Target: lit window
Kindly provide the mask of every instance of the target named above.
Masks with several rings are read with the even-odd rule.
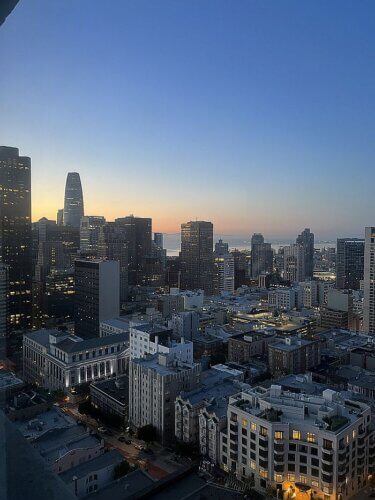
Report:
[[[349,444],[350,440],[350,438],[348,434],[346,437],[346,443]]]
[[[245,419],[242,419],[242,425],[243,427],[247,427],[248,423],[249,422]]]
[[[352,435],[354,440],[356,437],[356,430],[354,429]]]
[[[251,422],[250,425],[251,431],[256,431],[257,427],[255,422]]]
[[[301,435],[300,431],[296,430],[293,430],[292,433],[292,439],[296,440],[300,440],[301,439]]]
[[[315,443],[316,441],[316,435],[313,433],[308,432],[307,435],[307,441],[311,443]]]
[[[312,480],[311,483],[312,486],[315,487],[319,487],[319,481],[316,480]]]
[[[253,461],[251,461],[250,464],[250,468],[253,470],[257,469],[256,468],[256,463]]]
[[[266,437],[268,435],[268,431],[267,428],[260,426],[260,433],[261,435]]]
[[[280,474],[276,474],[275,472],[274,476],[274,480],[275,482],[279,482],[279,483],[283,481],[282,475]]]
[[[305,484],[307,483],[307,478],[304,476],[300,476],[300,483]]]
[[[288,474],[288,481],[293,482],[295,481],[295,475],[293,474]]]
[[[282,440],[283,438],[283,431],[275,431],[274,436],[274,438],[278,440]]]
[[[268,471],[264,469],[260,469],[259,473],[262,478],[268,478]]]

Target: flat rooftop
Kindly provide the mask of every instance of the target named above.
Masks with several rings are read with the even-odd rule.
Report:
[[[72,483],[75,477],[79,479],[84,477],[91,472],[95,472],[104,468],[112,465],[116,465],[122,462],[124,458],[118,451],[113,449],[100,455],[89,461],[78,465],[60,474],[60,478],[67,484]]]
[[[76,426],[75,420],[71,417],[67,415],[58,408],[52,406],[52,408],[28,420],[15,422],[15,425],[22,435],[29,440],[34,440],[46,433],[54,429],[63,429]]]

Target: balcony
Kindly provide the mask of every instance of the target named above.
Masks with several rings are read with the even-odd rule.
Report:
[[[321,477],[322,481],[325,483],[331,484],[333,482],[332,475],[333,474],[322,474]]]
[[[236,424],[230,424],[230,431],[236,433],[238,433],[238,425]]]
[[[284,463],[284,455],[278,454],[274,454],[274,462],[277,463]]]
[[[327,465],[323,463],[322,466],[322,471],[326,473],[331,474],[333,473],[333,466],[331,465]]]
[[[322,460],[329,463],[332,463],[333,457],[333,455],[325,453],[322,453]],[[344,457],[344,460],[346,456],[345,452],[344,454],[339,454],[339,459],[340,461],[340,457]]]
[[[277,452],[282,452],[283,454],[284,450],[284,444],[275,444],[274,447],[274,451]]]

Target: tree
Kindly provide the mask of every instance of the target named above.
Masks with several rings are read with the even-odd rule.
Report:
[[[138,429],[137,437],[142,440],[148,443],[157,440],[157,430],[153,425],[149,424]]]
[[[124,476],[129,472],[131,468],[129,464],[126,460],[124,460],[115,466],[113,473],[113,480],[116,480]]]

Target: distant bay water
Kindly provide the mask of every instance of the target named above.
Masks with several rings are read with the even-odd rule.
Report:
[[[214,242],[217,242],[221,238],[229,244],[230,249],[236,248],[239,250],[249,250],[251,243],[250,239],[246,239],[242,237],[234,236],[226,236],[214,235]],[[164,248],[167,248],[167,256],[179,256],[181,240],[179,234],[172,234],[164,233]],[[277,240],[267,239],[265,240],[271,242],[272,247],[276,252],[281,247],[295,243],[295,239]],[[336,248],[336,241],[315,241],[315,248],[319,249],[328,248]]]

